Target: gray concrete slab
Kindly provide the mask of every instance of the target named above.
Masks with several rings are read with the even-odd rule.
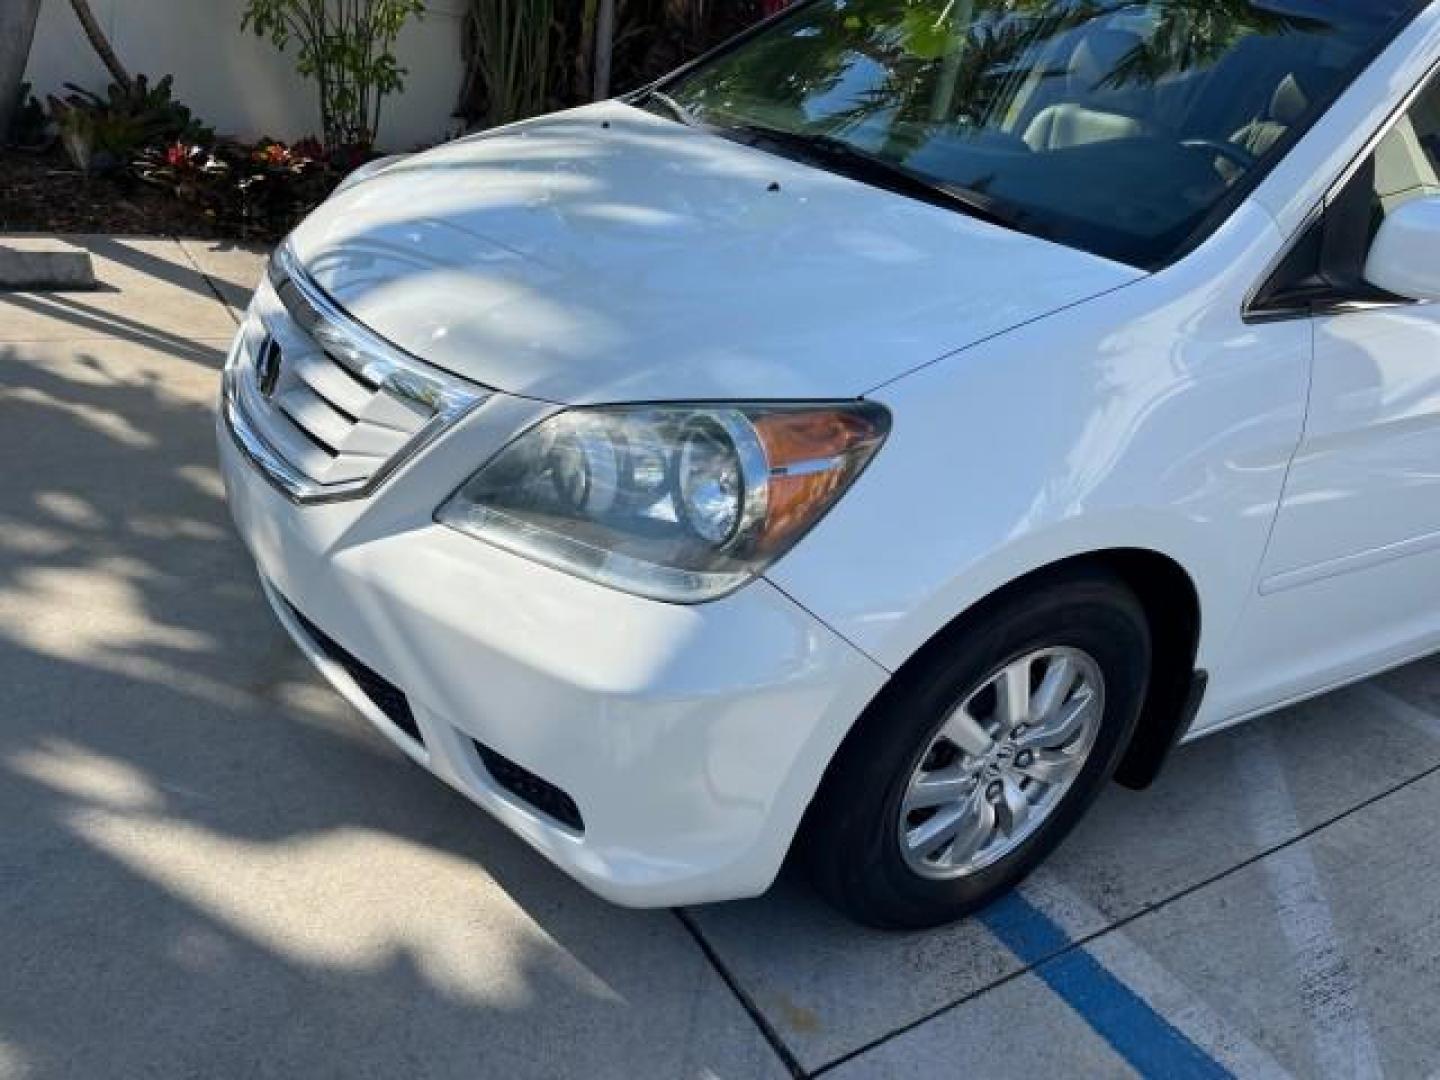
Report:
[[[1082,938],[1192,889],[1440,764],[1440,726],[1387,691],[1370,684],[1342,691],[1180,749],[1161,782],[1143,794],[1112,788],[1048,865],[1024,888],[1027,896],[1053,914],[1073,938]],[[860,932],[824,907],[802,882],[788,878],[769,894],[755,901],[698,909],[692,915],[721,960],[806,1068],[818,1068],[1028,967],[977,921],[916,936]],[[1440,687],[1440,660],[1419,664],[1410,678],[1430,678]],[[1256,787],[1291,793],[1280,802],[1255,798]]]
[[[0,291],[15,290],[89,290],[97,286],[90,254],[58,240],[38,245],[13,245],[0,242]]]
[[[1038,1076],[1121,1078],[1138,1076],[1135,1070],[1079,1016],[1059,1002],[1041,979],[1027,973],[992,990],[970,1004],[898,1036],[869,1053],[846,1062],[825,1075],[836,1080],[905,1080],[945,1076],[985,1078],[989,1080],[1033,1080]]]
[[[1138,946],[1185,985],[1190,996],[1269,1053],[1287,1070],[1301,1076],[1433,1076],[1440,1061],[1440,1025],[1434,1008],[1440,994],[1440,850],[1434,823],[1440,816],[1440,774],[1433,773],[1295,843],[1096,941],[1089,949],[1104,963],[1115,949]]]
[[[133,340],[146,340],[163,349],[177,342],[226,336],[234,332],[234,319],[225,303],[175,240],[69,235],[63,241],[90,254],[100,288],[87,293],[0,293],[0,333],[5,341],[64,340],[115,335]],[[5,237],[7,247],[53,243],[53,237]]]
[[[624,912],[589,896],[479,812],[392,751],[313,677],[263,605],[248,561],[230,532],[214,463],[212,406],[225,339],[171,344],[107,339],[0,344],[0,351],[0,588],[0,821],[0,1074],[9,1077],[177,1076],[783,1077],[781,1062],[672,912]]]
[[[1422,725],[1429,723],[1440,726],[1440,656],[1427,661],[1418,662],[1380,676],[1368,685],[1384,691],[1420,711],[1411,713],[1412,722]]]
[[[824,905],[797,875],[787,873],[769,894],[758,899],[694,909],[689,913],[721,960],[805,1068],[819,1068],[1021,970],[1025,965],[974,920],[923,934],[887,934],[858,928]]]
[[[1146,793],[1109,790],[1048,868],[1113,923],[1221,873],[1267,849],[1351,809],[1440,763],[1440,724],[1373,684],[1348,688],[1180,748],[1162,780]],[[1256,785],[1286,784],[1291,798],[1281,806],[1255,798]],[[1416,671],[1440,671],[1440,659],[1417,664]]]
[[[1381,1077],[1434,1076],[1440,1045],[1433,1003],[1440,998],[1440,923],[1433,898],[1440,889],[1440,849],[1433,825],[1440,812],[1440,772],[1432,771],[1357,810],[1083,945],[1073,945],[1014,981],[1000,984],[844,1063],[827,1075],[846,1078],[922,1075],[943,1061],[982,1062],[978,1074],[997,1078],[1054,1075],[1188,1075]],[[1280,804],[1290,797],[1283,781],[1264,796]],[[1045,1038],[1017,1037],[1044,1024]],[[1176,1067],[1193,1054],[1193,1072]]]

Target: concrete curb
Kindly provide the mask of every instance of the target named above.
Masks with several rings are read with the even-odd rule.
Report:
[[[20,249],[0,244],[0,291],[31,291],[92,290],[98,287],[90,254],[85,251],[66,245]]]

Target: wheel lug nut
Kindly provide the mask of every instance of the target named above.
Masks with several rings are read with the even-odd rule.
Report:
[[[1026,750],[1019,753],[1016,757],[1015,762],[1018,767],[1023,768],[1029,767],[1032,763],[1034,759],[1034,754],[1030,751]]]
[[[986,794],[987,798],[992,801],[999,801],[1003,793],[1003,783],[999,781],[994,781],[987,787]]]
[[[1024,736],[1029,730],[1028,725],[1021,723],[1014,728],[1011,734],[1012,738],[1018,738]]]

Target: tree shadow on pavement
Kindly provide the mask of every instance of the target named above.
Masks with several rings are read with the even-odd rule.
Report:
[[[407,762],[312,675],[265,607],[250,563],[230,528],[215,463],[213,403],[222,351],[111,322],[106,341],[0,346],[0,659],[0,821],[0,1073],[24,1075],[728,1076],[777,1075],[778,1061],[671,914],[625,912],[593,899],[474,807]]]

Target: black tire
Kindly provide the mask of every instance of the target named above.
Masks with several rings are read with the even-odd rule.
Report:
[[[1058,573],[982,606],[941,635],[903,669],[863,715],[832,762],[806,820],[799,851],[819,891],[835,906],[862,924],[885,929],[918,929],[952,922],[988,904],[1021,881],[1066,837],[1113,773],[1131,737],[1145,697],[1151,665],[1151,637],[1142,604],[1119,578],[1099,568]],[[907,865],[898,840],[900,807],[908,780],[951,710],[1008,663],[1036,649],[1063,645],[1084,651],[1098,664],[1105,683],[1105,705],[1096,741],[1079,774],[1046,819],[1020,847],[969,876],[944,880],[924,876]]]

